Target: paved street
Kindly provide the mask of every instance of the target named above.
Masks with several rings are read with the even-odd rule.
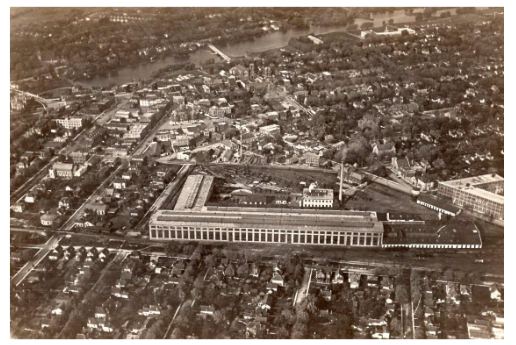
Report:
[[[23,281],[36,266],[49,254],[52,249],[56,247],[59,242],[63,237],[63,235],[55,235],[50,237],[48,241],[43,245],[41,245],[40,249],[29,262],[28,262],[11,278],[11,283],[17,286],[23,282]]]

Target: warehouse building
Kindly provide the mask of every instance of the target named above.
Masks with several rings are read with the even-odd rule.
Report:
[[[185,182],[174,208],[175,211],[188,210],[201,210],[206,203],[212,191],[214,176],[194,175],[190,175]]]
[[[438,221],[431,221],[408,223],[384,223],[384,234],[382,248],[432,248],[437,249],[482,248],[482,242],[480,233],[474,222],[457,220],[454,219],[448,222]]]
[[[199,210],[177,211],[159,210],[152,215],[149,224],[151,240],[184,240],[207,241],[240,242],[275,243],[363,247],[382,246],[383,225],[378,220],[375,212],[368,212],[323,210],[223,207],[208,206]]]
[[[449,200],[455,205],[463,209],[468,209],[481,214],[500,220],[504,220],[504,178],[495,174],[487,174],[479,176],[449,181],[440,181],[438,184],[438,196],[440,199]]]
[[[461,210],[460,208],[446,202],[442,200],[435,199],[429,196],[424,195],[420,195],[417,200],[417,203],[421,205],[434,210],[445,215],[449,215],[454,217],[460,214]]]
[[[303,196],[302,203],[303,207],[314,208],[333,208],[334,194],[333,189],[316,188],[312,183],[309,188],[303,188]]]

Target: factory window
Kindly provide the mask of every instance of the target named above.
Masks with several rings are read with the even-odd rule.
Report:
[[[303,234],[304,235],[300,235],[300,243],[303,243],[304,245],[305,241],[305,235]]]
[[[209,236],[208,237],[209,240],[213,240],[214,238],[214,233],[211,229],[210,231],[208,231]]]
[[[151,230],[151,238],[157,238],[156,230]]]
[[[200,230],[197,230],[196,233],[196,238],[198,239],[202,239],[202,234]]]
[[[308,244],[312,244],[312,235],[307,235],[306,238],[306,243]]]
[[[324,243],[328,244],[332,244],[332,238],[331,234],[327,234],[326,237],[326,242]]]
[[[195,239],[195,234],[194,230],[190,230],[189,233],[189,239]]]
[[[235,241],[240,241],[240,233],[239,232],[235,232],[234,237],[235,237]]]
[[[260,237],[261,238],[260,241],[262,242],[266,242],[266,234],[264,233],[262,233]]]
[[[293,243],[298,243],[299,241],[299,236],[298,234],[294,234],[293,241]]]
[[[217,229],[214,233],[215,238],[213,239],[217,240],[220,240],[220,231],[217,231]]]
[[[175,239],[176,237],[176,230],[170,230],[170,237],[171,239]]]
[[[334,235],[333,238],[333,244],[339,244],[339,237],[338,235]]]
[[[279,234],[274,234],[274,241],[275,243],[279,242]]]
[[[221,238],[224,242],[225,241],[227,240],[227,234],[224,230],[221,234]]]
[[[359,240],[359,245],[364,245],[365,243],[365,237],[364,235],[366,234],[358,234],[360,235]]]
[[[283,243],[286,241],[286,236],[285,234],[281,234],[280,237],[280,242]]]
[[[254,233],[254,240],[255,242],[259,242],[260,238],[259,240],[259,233]]]
[[[358,234],[354,234],[353,232],[352,237],[352,245],[357,245],[358,243]]]
[[[163,230],[158,230],[158,238],[163,238]]]
[[[183,235],[182,230],[177,230],[177,237],[178,239],[182,239],[183,237]]]
[[[273,242],[273,235],[272,233],[268,233],[267,236],[267,242]]]

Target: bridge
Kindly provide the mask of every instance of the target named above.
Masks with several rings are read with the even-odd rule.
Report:
[[[41,103],[45,110],[46,110],[48,104],[52,102],[53,100],[43,98],[38,95],[25,91],[19,90],[15,85],[11,84],[10,83],[10,87],[11,91],[24,95],[28,98],[34,99],[36,102]]]
[[[229,62],[231,61],[231,58],[225,54],[217,48],[211,44],[206,45],[215,53],[221,57],[224,61]]]

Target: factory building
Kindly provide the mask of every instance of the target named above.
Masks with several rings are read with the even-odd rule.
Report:
[[[280,243],[363,247],[382,246],[383,225],[378,220],[375,212],[340,211],[332,210],[321,210],[224,207],[208,206],[199,210],[187,211],[176,211],[160,210],[153,214],[149,223],[151,240],[185,240],[206,241]]]
[[[503,194],[504,188],[504,178],[495,174],[487,174],[479,176],[449,181],[442,181],[438,182],[438,198],[451,201],[453,205],[455,205],[463,209],[469,210],[500,220],[504,220],[504,198]]]

